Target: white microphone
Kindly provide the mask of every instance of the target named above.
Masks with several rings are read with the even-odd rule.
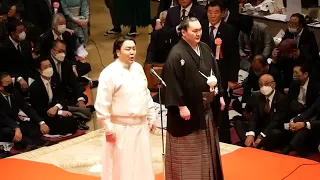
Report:
[[[162,85],[166,87],[166,83],[164,82],[160,76],[158,76],[158,74],[153,70],[155,69],[150,69],[150,74],[157,78],[162,84]]]

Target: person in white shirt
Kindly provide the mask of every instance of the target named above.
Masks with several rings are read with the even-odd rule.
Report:
[[[136,49],[136,45],[135,41],[127,37],[122,37],[114,42],[113,50],[115,61],[109,65],[102,71],[100,75],[95,107],[97,114],[97,119],[104,123],[106,140],[104,144],[102,162],[102,180],[154,180],[151,155],[149,133],[156,131],[155,116],[156,116],[152,98],[150,92],[147,87],[147,80],[142,66],[135,61]]]

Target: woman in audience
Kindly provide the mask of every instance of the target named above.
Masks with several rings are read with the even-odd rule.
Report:
[[[88,33],[89,27],[88,29],[89,15],[89,11],[88,0],[61,0],[61,4],[63,11],[64,15],[66,16],[67,22],[67,26],[73,30],[74,30],[79,39],[80,44],[85,45],[88,41]]]

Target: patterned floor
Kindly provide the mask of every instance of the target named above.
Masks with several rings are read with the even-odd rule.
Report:
[[[101,164],[100,166],[102,147],[103,134],[104,130],[99,128],[99,130],[93,131],[87,134],[49,147],[45,147],[29,152],[17,155],[10,158],[15,158],[34,161],[52,164],[71,172],[90,175],[99,176],[101,171]],[[154,172],[157,173],[162,172],[163,167],[162,160],[162,143],[161,132],[162,131],[158,130],[155,135],[151,136],[153,159],[153,164]],[[227,144],[220,143],[221,154],[225,154],[233,151],[241,147]]]

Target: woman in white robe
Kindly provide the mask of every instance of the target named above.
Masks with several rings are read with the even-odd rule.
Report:
[[[135,62],[136,46],[135,41],[129,38],[122,37],[115,41],[113,50],[114,56],[116,60],[105,68],[100,74],[99,83],[95,106],[98,120],[103,121],[105,129],[106,140],[104,144],[102,160],[102,171],[101,180],[154,180],[152,165],[150,142],[150,132],[154,132],[156,128],[155,121],[155,111],[152,98],[150,92],[147,87],[147,80],[141,65]]]

